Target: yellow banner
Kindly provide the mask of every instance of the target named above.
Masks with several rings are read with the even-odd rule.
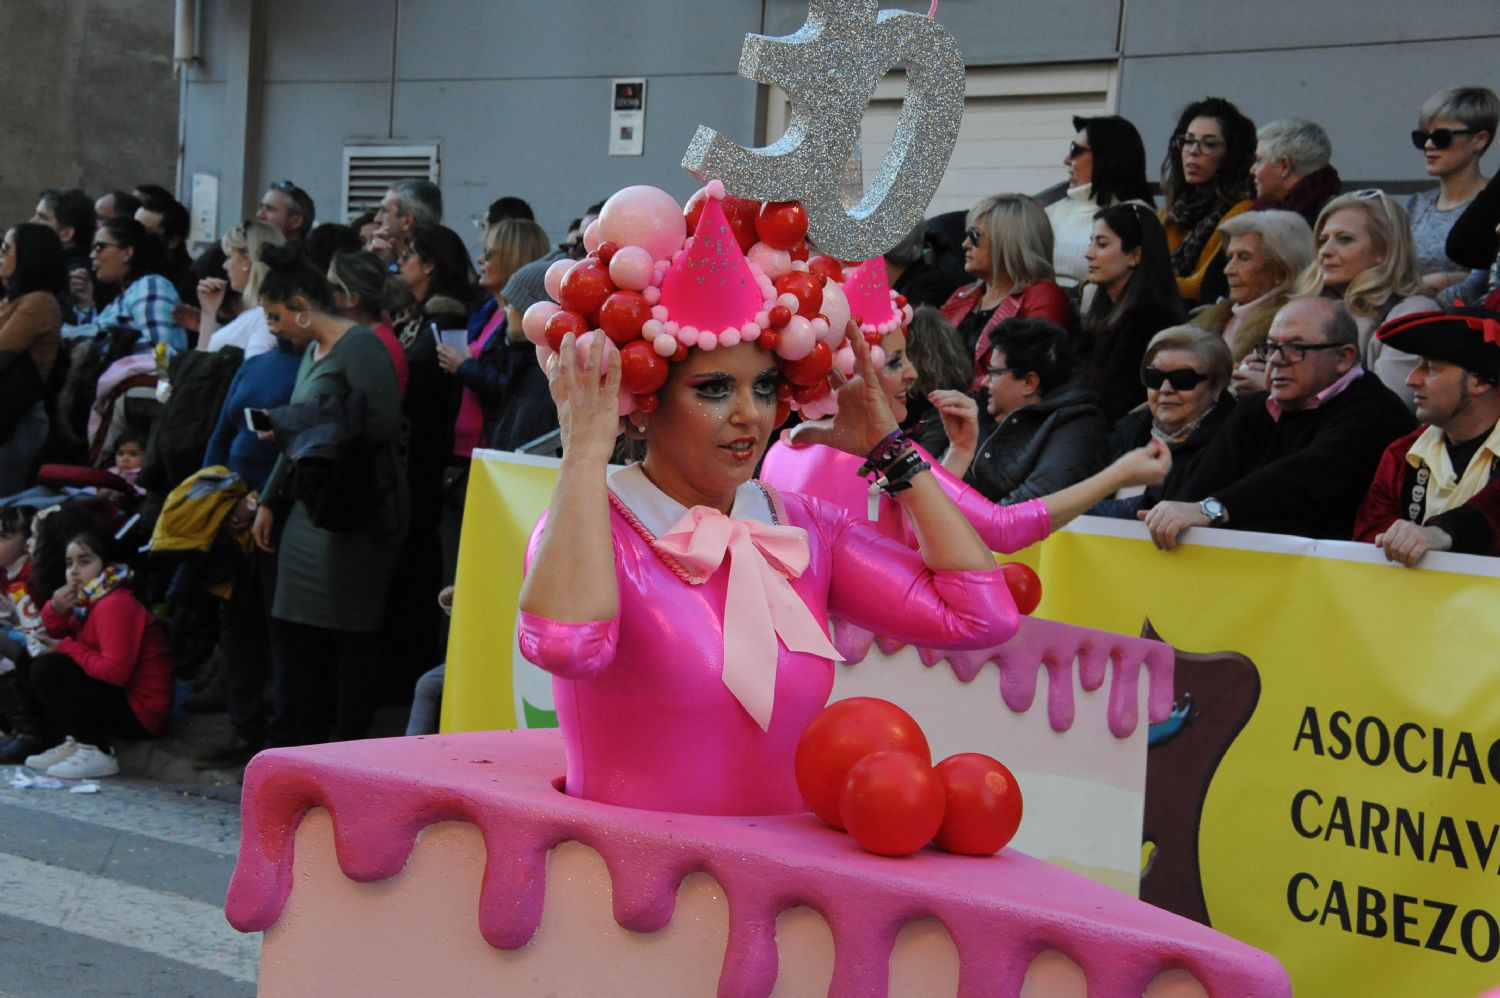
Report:
[[[1490,559],[1438,555],[1417,571],[1388,566],[1371,547],[1199,529],[1174,553],[1157,552],[1138,525],[1086,519],[1020,558],[1039,568],[1045,592],[1038,616],[1126,634],[1139,634],[1147,624],[1178,651],[1179,718],[1154,730],[1147,782],[1147,851],[1142,897],[1209,920],[1215,927],[1277,956],[1289,969],[1298,995],[1471,996],[1500,981],[1500,566]],[[470,478],[443,710],[444,731],[545,725],[551,716],[533,708],[511,670],[521,558],[556,474],[552,462],[484,455]]]

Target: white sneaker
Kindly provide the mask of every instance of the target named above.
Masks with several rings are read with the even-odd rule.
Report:
[[[24,759],[24,766],[44,773],[47,769],[73,755],[80,746],[72,736],[67,736],[65,741],[43,752],[29,756]]]
[[[78,744],[75,751],[66,758],[45,770],[45,775],[61,779],[85,779],[111,776],[119,773],[119,764],[115,755],[88,744]]]

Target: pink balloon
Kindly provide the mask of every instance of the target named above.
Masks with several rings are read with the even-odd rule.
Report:
[[[619,289],[642,291],[649,286],[654,275],[654,261],[649,252],[639,246],[633,245],[620,246],[609,263],[609,271],[611,279]]]
[[[846,377],[852,377],[855,363],[852,348],[845,346],[837,350],[834,356],[834,362],[837,369]]]
[[[619,190],[605,202],[598,219],[600,237],[622,248],[633,245],[642,247],[656,260],[669,260],[672,253],[681,249],[687,235],[686,222],[680,205],[666,191],[647,185],[636,185]]]
[[[827,317],[830,329],[824,341],[833,345],[841,340],[851,314],[850,305],[838,282],[830,281],[823,286],[823,301],[821,311],[823,315]]]
[[[559,300],[562,280],[575,261],[565,258],[556,261],[550,265],[544,275],[544,287],[548,295],[555,302]]]
[[[758,265],[767,277],[772,281],[790,271],[792,262],[789,251],[775,249],[764,243],[755,243],[746,255],[749,260]]]
[[[871,359],[874,366],[877,370],[884,368],[886,361],[886,354],[882,347],[877,345],[870,348]]]
[[[577,368],[581,370],[587,362],[589,351],[595,335],[602,335],[598,330],[585,333],[577,338],[575,342]],[[600,372],[601,382],[604,378],[609,356],[613,354],[618,354],[618,347],[605,336],[605,352]]]
[[[781,332],[776,352],[785,359],[794,361],[805,358],[812,352],[816,339],[810,321],[800,316],[793,316],[790,322]]]
[[[530,306],[523,315],[522,326],[526,338],[535,345],[542,345],[546,343],[544,332],[545,322],[560,308],[556,303],[549,301],[537,301]]]
[[[591,253],[595,252],[604,240],[600,233],[600,227],[597,218],[587,227],[583,236],[583,241],[585,249]]]

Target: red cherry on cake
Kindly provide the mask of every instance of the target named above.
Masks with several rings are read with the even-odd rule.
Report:
[[[650,395],[655,402],[653,393],[660,389],[667,379],[670,367],[668,360],[657,353],[653,345],[642,339],[626,343],[621,349],[621,383],[626,391],[639,397]]]
[[[946,851],[967,855],[991,855],[1007,845],[1015,834],[1022,820],[1023,800],[1020,788],[1013,774],[997,759],[978,753],[963,753],[948,757],[933,768],[945,794],[945,814],[940,828],[935,837],[935,844]]]
[[[1019,612],[1023,615],[1030,615],[1038,606],[1042,597],[1042,587],[1037,573],[1027,565],[1017,562],[1003,563],[1001,569],[1008,587]]]
[[[755,230],[760,240],[775,249],[791,251],[805,236],[808,224],[806,212],[799,201],[767,202],[760,211],[755,223]]]
[[[547,319],[544,328],[544,336],[550,348],[555,352],[561,350],[562,340],[565,335],[571,332],[577,337],[589,331],[589,324],[581,315],[565,309],[556,312]]]
[[[839,813],[839,799],[851,767],[863,757],[877,751],[900,750],[914,753],[930,766],[931,754],[926,738],[916,721],[900,707],[886,700],[868,697],[856,697],[831,703],[811,720],[800,737],[794,759],[795,777],[800,792],[812,811],[826,823],[836,828],[844,828]]]
[[[886,750],[868,754],[850,769],[840,796],[840,815],[848,832],[860,846],[870,852],[887,856],[906,856],[918,851],[937,834],[944,821],[945,792],[928,759],[911,752]]]
[[[563,277],[559,294],[559,303],[563,308],[577,313],[592,323],[597,319],[599,309],[610,295],[617,289],[610,278],[607,266],[595,259],[584,259],[573,265]]]
[[[824,341],[817,341],[808,355],[800,360],[783,362],[783,377],[793,385],[811,387],[826,379],[833,365],[833,353]]]
[[[651,307],[642,295],[634,291],[622,290],[611,293],[600,306],[598,316],[599,327],[618,345],[624,345],[639,338],[642,325],[651,317]]]

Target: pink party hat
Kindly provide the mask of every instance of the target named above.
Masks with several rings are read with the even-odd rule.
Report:
[[[884,257],[875,257],[859,264],[851,270],[847,269],[841,286],[849,305],[850,314],[861,317],[863,331],[886,335],[910,321],[910,313],[891,291],[887,278]]]
[[[730,345],[722,334],[734,331],[730,339],[755,338],[743,335],[751,325],[758,331],[757,315],[768,308],[767,295],[751,269],[730,227],[719,199],[707,197],[695,232],[675,258],[661,283],[660,305],[665,308],[669,320],[687,335],[678,335],[686,343],[694,330],[700,335],[695,338],[706,347],[710,335],[724,345]]]

